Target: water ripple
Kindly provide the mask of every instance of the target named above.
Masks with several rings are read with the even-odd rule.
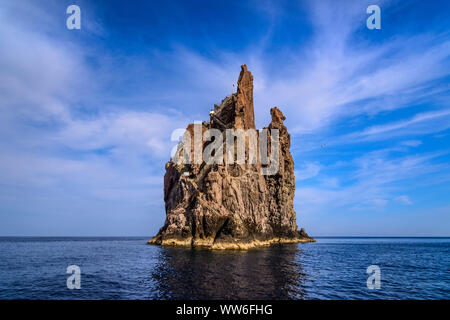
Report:
[[[215,252],[201,249],[167,248],[145,245],[146,238],[0,238],[0,299],[448,299],[450,290],[450,238],[320,238],[317,243],[301,244],[289,244],[258,249],[245,252]],[[74,264],[80,266],[82,273],[82,289],[69,291],[66,286],[66,267]],[[381,268],[381,290],[369,290],[366,285],[366,267],[376,264]]]

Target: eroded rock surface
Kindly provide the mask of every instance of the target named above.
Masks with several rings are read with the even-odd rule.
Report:
[[[279,108],[275,107],[270,110],[272,121],[266,129],[270,136],[276,128],[279,134],[279,156],[278,169],[275,174],[262,174],[263,165],[259,156],[256,163],[234,164],[178,163],[171,159],[166,165],[166,173],[164,179],[164,196],[166,215],[166,221],[156,236],[151,239],[148,243],[166,245],[203,246],[215,249],[246,249],[281,242],[309,242],[314,240],[307,235],[304,229],[298,230],[293,203],[295,189],[294,162],[289,150],[290,146],[290,136],[283,122],[285,118]],[[210,112],[210,121],[201,125],[202,134],[209,129],[219,129],[222,133],[227,129],[254,129],[253,77],[244,64],[239,75],[237,92],[224,99],[220,106],[215,105],[214,110]],[[198,141],[203,151],[210,141]],[[190,124],[186,130],[194,134],[194,125]],[[195,142],[192,140],[191,151],[193,151]]]

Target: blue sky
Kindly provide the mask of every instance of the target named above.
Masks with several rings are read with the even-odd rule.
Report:
[[[297,186],[295,200],[298,224],[312,235],[391,236],[450,236],[450,26],[448,1],[58,1],[3,1],[0,7],[0,186],[0,235],[154,235],[163,223],[165,216],[162,194],[164,167],[174,143],[169,139],[172,131],[196,120],[207,120],[210,108],[233,91],[241,65],[245,63],[254,75],[255,118],[259,128],[269,124],[269,107],[278,106],[287,117],[286,124],[291,134]],[[65,9],[73,3],[81,7],[81,30],[67,30]],[[366,7],[375,3],[381,7],[381,30],[366,29]]]

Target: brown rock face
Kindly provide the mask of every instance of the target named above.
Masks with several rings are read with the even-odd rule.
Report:
[[[283,122],[285,118],[276,106],[270,110],[273,119],[266,130],[269,142],[278,131],[278,170],[270,174],[263,174],[263,169],[271,164],[265,164],[259,151],[256,162],[251,163],[248,148],[251,141],[249,137],[245,138],[245,163],[211,163],[194,161],[195,155],[189,157],[189,163],[170,160],[166,165],[166,173],[164,179],[164,197],[166,213],[166,220],[164,225],[148,243],[166,245],[203,246],[215,249],[246,249],[281,242],[310,242],[314,240],[307,235],[304,229],[298,230],[293,203],[295,190],[294,161],[289,151],[290,145],[290,136]],[[216,140],[205,139],[205,132],[212,129],[220,130],[219,142],[226,142],[226,129],[235,129],[252,130],[256,132],[257,143],[262,142],[261,131],[255,131],[253,96],[253,77],[244,64],[239,75],[237,92],[223,100],[220,106],[215,105],[214,110],[210,112],[210,121],[199,125],[200,140],[193,138],[187,150],[194,153],[195,143],[199,144],[199,149],[203,152],[208,145]],[[193,136],[195,132],[194,124],[190,124],[186,130]],[[219,150],[225,155],[227,147]]]

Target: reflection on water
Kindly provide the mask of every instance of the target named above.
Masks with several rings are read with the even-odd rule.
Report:
[[[162,248],[156,267],[150,276],[153,281],[161,299],[290,299],[294,298],[299,299],[304,297],[302,286],[304,275],[300,261],[297,257],[303,253],[296,243],[253,250],[247,252],[235,251],[212,251],[201,249],[169,248]]]

